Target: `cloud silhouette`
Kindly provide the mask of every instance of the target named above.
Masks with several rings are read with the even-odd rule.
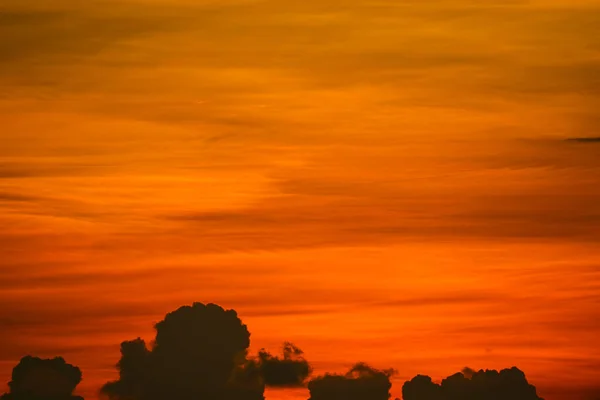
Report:
[[[144,389],[149,379],[150,357],[151,352],[148,349],[143,339],[139,338],[131,341],[126,341],[121,344],[121,358],[117,365],[119,372],[119,380],[105,384],[100,391],[112,398],[142,398]]]
[[[80,396],[73,396],[73,392],[82,379],[82,374],[79,368],[65,362],[64,358],[58,357],[51,359],[42,359],[37,357],[27,356],[21,359],[18,365],[14,367],[12,374],[12,379],[9,383],[9,392],[0,397],[3,400],[83,400]]]
[[[166,315],[164,319],[155,325],[156,335],[152,349],[148,349],[145,342],[141,339],[125,342],[121,346],[121,359],[117,365],[119,372],[119,380],[107,383],[100,392],[114,400],[167,400],[171,399],[186,400],[190,399],[222,400],[226,399],[263,400],[264,386],[259,375],[246,368],[248,364],[246,357],[250,334],[234,310],[226,310],[214,304],[195,303],[191,306],[185,306]]]
[[[308,383],[308,387],[310,394],[310,400],[385,400],[389,399],[391,386],[390,377],[394,374],[393,370],[377,370],[363,363],[358,363],[353,367],[344,375],[327,374],[323,376],[315,378]]]
[[[410,381],[405,382],[402,389],[402,396],[403,400],[440,400],[443,398],[440,386],[434,383],[429,376],[417,375]]]
[[[283,357],[274,356],[263,349],[259,351],[257,359],[252,362],[256,363],[255,367],[266,386],[277,387],[301,387],[313,370],[307,360],[303,356],[303,351],[291,343],[287,342],[283,344]]]
[[[465,368],[462,373],[458,373],[448,377],[439,384],[434,383],[429,376],[418,375],[411,380],[404,383],[402,390],[403,400],[543,400],[537,395],[535,386],[528,383],[524,373],[514,366],[513,368],[499,371],[493,370],[481,370],[477,372],[469,368]]]

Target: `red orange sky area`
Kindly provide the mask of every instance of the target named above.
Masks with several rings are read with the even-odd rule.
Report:
[[[11,369],[23,355],[62,356],[84,370],[79,392],[92,400],[103,383],[115,377],[120,342],[140,336],[152,340],[153,324],[171,310],[198,300],[236,309],[252,334],[252,350],[265,347],[275,352],[284,340],[302,347],[317,373],[342,372],[357,361],[397,370],[392,395],[400,397],[402,382],[420,372],[437,380],[463,369],[520,367],[546,400],[591,400],[600,390],[600,5],[598,1],[537,0],[513,2],[317,0],[189,0],[56,1],[3,0],[0,10],[0,381],[9,382]],[[306,390],[268,391],[267,400],[307,398]]]

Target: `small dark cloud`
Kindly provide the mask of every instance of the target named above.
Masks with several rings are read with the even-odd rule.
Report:
[[[310,394],[310,400],[385,400],[389,399],[391,386],[390,378],[394,372],[393,370],[377,370],[363,363],[358,363],[344,375],[339,375],[327,374],[323,376],[315,378],[308,383],[308,387]]]
[[[498,400],[543,400],[537,395],[535,386],[528,383],[524,373],[515,367],[499,371],[493,370],[481,370],[477,372],[469,368],[464,368],[463,372],[455,374],[446,378],[439,384],[434,383],[429,376],[418,375],[411,380],[404,383],[402,390],[403,400],[487,400],[491,399]]]
[[[576,138],[571,138],[567,139],[568,142],[585,143],[600,143],[600,137],[578,137]]]
[[[303,355],[303,351],[291,343],[285,342],[283,348],[283,357],[274,356],[263,349],[259,351],[257,359],[252,361],[254,363],[253,367],[257,369],[266,386],[275,387],[302,387],[305,381],[313,370],[310,365]]]
[[[59,357],[52,359],[42,359],[37,357],[27,356],[21,359],[19,363],[13,370],[12,375],[12,379],[9,383],[9,392],[0,397],[1,400],[83,400],[80,396],[73,396],[73,392],[82,379],[82,374],[79,368],[70,364],[66,363],[64,359]]]

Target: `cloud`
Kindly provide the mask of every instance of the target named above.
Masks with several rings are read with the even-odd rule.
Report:
[[[600,137],[579,137],[575,138],[570,138],[566,140],[570,142],[585,143],[600,143]]]
[[[5,202],[31,202],[36,201],[40,199],[39,197],[32,196],[9,192],[4,192],[0,191],[0,203]]]
[[[238,399],[263,400],[264,386],[257,376],[245,373],[246,353],[250,343],[250,334],[234,310],[226,310],[214,304],[195,303],[191,306],[184,306],[169,314],[155,326],[156,336],[152,348],[148,349],[145,342],[141,338],[121,344],[121,359],[117,365],[119,372],[119,380],[105,384],[100,391],[111,399],[128,399],[143,400],[166,399]]]
[[[121,358],[117,365],[119,372],[119,380],[105,384],[101,390],[110,397],[121,398],[141,398],[143,394],[144,385],[150,378],[149,374],[150,358],[151,353],[148,349],[144,340],[140,338],[130,341],[126,341],[121,344]]]
[[[84,177],[97,176],[107,172],[110,166],[94,164],[60,163],[50,163],[44,162],[32,161],[27,163],[23,162],[6,162],[0,163],[0,179],[13,179],[36,178],[60,178],[78,176],[86,176]]]
[[[66,7],[54,6],[48,9],[36,8],[36,2],[24,1],[22,5],[7,5],[0,17],[1,32],[11,36],[13,40],[0,40],[3,50],[0,59],[4,62],[2,68],[24,65],[30,68],[31,61],[42,58],[52,64],[65,64],[69,60],[77,60],[96,55],[110,46],[122,41],[154,32],[160,32],[178,28],[172,18],[159,17],[160,8],[146,4],[144,8],[123,4],[117,6],[112,9],[89,3],[85,5],[76,5],[73,1]]]
[[[283,357],[274,356],[263,349],[259,352],[256,360],[254,360],[255,366],[259,372],[266,386],[277,387],[301,387],[312,371],[311,367],[307,360],[303,357],[303,351],[291,343],[285,342],[283,348]]]
[[[323,376],[315,378],[308,383],[308,387],[310,394],[310,400],[335,400],[339,399],[350,400],[387,400],[390,396],[392,370],[377,370],[363,363],[359,363],[354,366],[344,375],[337,375],[327,374]]]
[[[59,357],[52,359],[42,359],[37,357],[27,356],[21,359],[19,363],[13,370],[11,383],[9,381],[9,393],[4,394],[1,398],[3,400],[82,400],[82,398],[72,394],[75,388],[80,382],[82,378],[82,374],[79,368],[70,364],[66,363],[64,359]]]
[[[441,387],[433,382],[429,376],[417,375],[410,381],[405,382],[402,389],[402,394],[403,400],[441,400],[442,398]]]
[[[490,399],[501,400],[540,400],[533,385],[529,384],[524,373],[515,367],[499,371],[493,370],[481,370],[477,372],[469,368],[465,368],[462,373],[458,373],[448,377],[439,384],[434,383],[429,376],[418,375],[411,380],[404,383],[402,390],[403,400],[486,400]]]

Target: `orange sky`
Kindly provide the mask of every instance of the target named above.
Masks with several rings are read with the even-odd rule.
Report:
[[[302,347],[318,372],[344,370],[358,360],[399,371],[392,394],[399,397],[402,382],[420,372],[439,379],[464,368],[520,367],[546,400],[583,399],[600,386],[600,143],[565,142],[566,137],[600,137],[600,1],[565,0],[497,1],[442,0],[419,1],[315,0],[1,0],[0,17],[0,381],[8,382],[11,369],[22,355],[63,356],[84,370],[80,391],[92,400],[99,385],[115,376],[120,341],[141,336],[152,339],[152,325],[168,311],[197,300],[236,309],[252,333],[252,347],[275,349],[286,339]],[[304,391],[268,392],[267,400],[308,397]]]

